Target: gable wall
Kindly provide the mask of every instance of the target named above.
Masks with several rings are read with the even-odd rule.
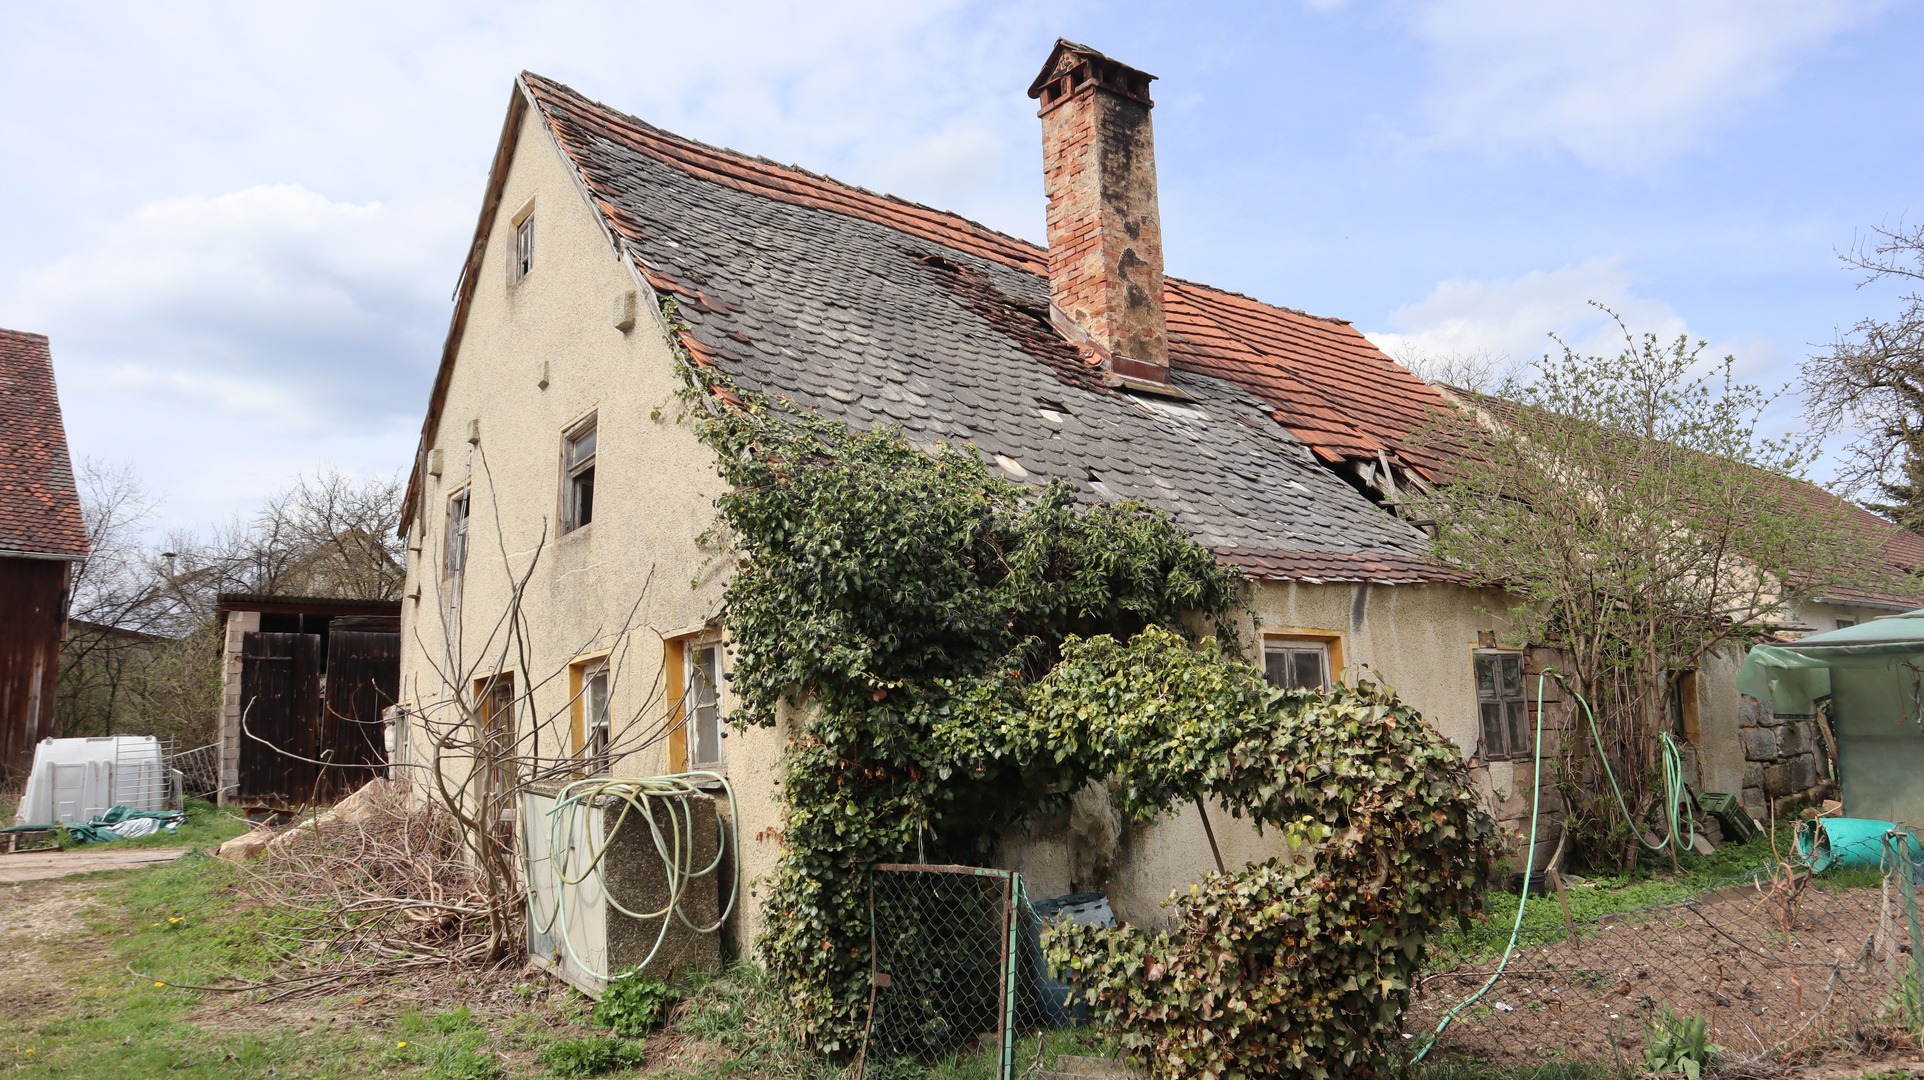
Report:
[[[498,668],[514,670],[518,692],[535,685],[535,716],[517,715],[520,732],[539,723],[541,756],[568,750],[570,722],[568,664],[582,655],[615,649],[611,713],[618,748],[665,724],[662,636],[700,625],[719,610],[721,578],[693,539],[711,527],[721,482],[674,395],[680,384],[650,295],[643,289],[637,323],[627,334],[614,327],[617,298],[639,285],[600,229],[532,108],[525,117],[479,276],[433,447],[443,451],[443,475],[423,475],[422,505],[409,538],[410,559],[403,606],[402,700],[435,719],[434,705],[449,696],[438,666],[465,684]],[[592,524],[559,538],[562,432],[593,409],[599,415],[595,510]],[[773,821],[769,768],[730,768],[740,778],[745,880],[763,872],[775,845],[751,837]],[[458,588],[443,575],[448,498],[465,483],[473,486],[468,564]],[[510,287],[506,262],[514,247],[512,216],[533,196],[536,201],[534,270]],[[529,572],[523,610],[529,635],[525,655],[504,655],[496,627],[511,601],[511,580]],[[725,748],[732,763],[772,757],[778,732],[732,733]],[[666,743],[659,743],[616,764],[617,776],[658,775],[669,769]],[[411,720],[410,761],[427,762],[422,719]],[[480,444],[467,443],[469,420],[479,420]]]

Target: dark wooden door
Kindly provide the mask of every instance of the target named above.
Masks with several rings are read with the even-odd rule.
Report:
[[[311,801],[315,793],[321,705],[323,642],[319,634],[249,633],[243,637],[241,681],[242,728],[238,764],[238,800],[243,803],[295,807]]]
[[[333,801],[353,792],[370,779],[386,775],[387,762],[383,711],[395,702],[398,691],[400,639],[399,633],[334,629],[329,634],[325,704],[321,742],[326,759],[333,763],[323,780],[322,801]]]

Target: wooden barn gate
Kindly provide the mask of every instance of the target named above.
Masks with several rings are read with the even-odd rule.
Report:
[[[383,710],[394,702],[398,692],[400,638],[392,619],[349,617],[307,621],[301,632],[251,631],[239,633],[237,767],[224,801],[248,807],[290,808],[332,803],[388,770]]]

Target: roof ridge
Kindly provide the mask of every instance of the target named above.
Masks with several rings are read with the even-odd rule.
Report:
[[[30,340],[49,341],[47,334],[29,331],[0,328],[0,335]]]
[[[751,155],[726,147],[720,147],[669,131],[590,97],[568,85],[530,71],[523,71],[522,77],[558,95],[565,95],[619,120],[639,127],[655,138],[703,153],[734,159],[742,163],[785,172],[840,189],[853,195],[891,203],[966,227],[968,231],[1024,249],[1040,261],[1046,261],[1047,248],[1027,239],[1007,233],[960,214],[885,192],[879,192],[789,163],[785,164],[761,155]]]

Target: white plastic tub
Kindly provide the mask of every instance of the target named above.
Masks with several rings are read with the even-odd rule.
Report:
[[[87,821],[117,804],[140,810],[167,810],[170,792],[159,740],[150,736],[110,736],[95,738],[44,739],[36,748],[33,767],[13,824],[49,824]]]

